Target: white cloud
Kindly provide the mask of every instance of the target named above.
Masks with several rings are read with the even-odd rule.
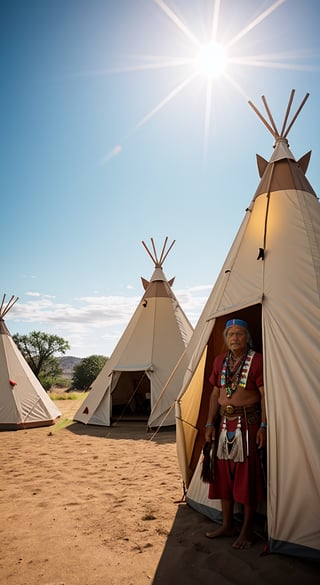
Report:
[[[99,297],[83,297],[75,300],[75,304],[61,303],[57,303],[53,301],[53,297],[45,296],[24,303],[21,302],[17,304],[10,314],[11,319],[18,320],[22,322],[53,322],[58,323],[62,326],[68,323],[72,323],[76,325],[82,324],[89,324],[97,326],[103,326],[112,324],[121,323],[128,320],[132,314],[140,299],[136,297],[123,297],[119,296]]]
[[[55,301],[53,296],[27,292],[26,296],[33,298],[24,302],[20,301],[15,305],[7,316],[6,322],[11,322],[9,329],[22,334],[27,334],[34,330],[40,330],[63,337],[70,342],[72,355],[83,357],[96,353],[110,355],[141,300],[141,296],[86,296],[75,298],[71,303],[60,303]],[[211,289],[211,285],[204,285],[174,292],[182,308],[192,324],[195,325],[200,315],[207,298],[202,293]]]
[[[36,297],[40,297],[41,295],[42,294],[38,292],[28,291],[24,294],[26,294],[26,296]]]

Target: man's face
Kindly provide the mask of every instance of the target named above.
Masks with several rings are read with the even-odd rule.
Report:
[[[246,331],[243,327],[236,325],[232,325],[227,331],[226,336],[228,348],[233,352],[239,353],[245,351],[247,347],[247,335]]]

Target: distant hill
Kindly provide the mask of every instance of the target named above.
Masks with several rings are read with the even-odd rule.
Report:
[[[73,376],[74,370],[74,369],[82,360],[82,358],[80,358],[72,356],[62,356],[57,358],[60,364],[63,373],[63,377],[67,378],[71,380]]]

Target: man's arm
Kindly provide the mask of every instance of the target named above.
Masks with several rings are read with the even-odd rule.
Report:
[[[205,431],[205,441],[209,442],[214,439],[215,433],[215,429],[214,425],[216,417],[218,413],[219,407],[219,401],[218,403],[220,391],[218,387],[214,386],[210,398],[209,405],[208,414]]]
[[[266,416],[265,395],[264,388],[262,385],[259,389],[261,400],[261,426],[257,432],[256,441],[258,448],[260,448],[264,447],[266,443],[267,431],[267,420]]]

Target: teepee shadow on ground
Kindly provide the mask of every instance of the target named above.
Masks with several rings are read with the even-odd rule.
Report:
[[[169,534],[153,580],[151,585],[163,585],[180,582],[184,585],[207,585],[212,582],[221,585],[252,585],[258,583],[281,585],[286,582],[292,585],[300,585],[304,583],[311,585],[317,585],[319,577],[319,563],[284,555],[266,554],[265,550],[266,540],[258,535],[255,542],[249,550],[237,550],[232,547],[233,538],[222,538],[211,540],[205,537],[205,531],[212,529],[212,522],[205,516],[197,512],[186,504],[182,503],[178,505],[176,516]]]

